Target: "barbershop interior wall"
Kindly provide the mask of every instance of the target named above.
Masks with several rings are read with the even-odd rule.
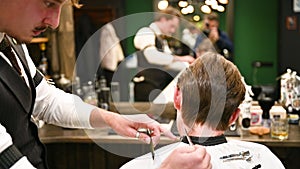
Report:
[[[294,12],[293,7],[293,0],[280,0],[280,16],[279,20],[280,22],[279,43],[279,74],[286,72],[286,69],[289,68],[296,71],[299,77],[300,69],[300,54],[299,50],[300,34],[300,13],[298,12]],[[295,18],[294,28],[288,28],[288,25],[286,21],[287,17],[291,17]]]
[[[284,0],[263,0],[265,1],[257,0],[248,1],[236,0],[231,0],[234,4],[233,27],[233,41],[235,45],[235,56],[234,61],[240,70],[247,83],[254,85],[253,79],[257,78],[256,83],[266,85],[270,84],[272,85],[276,85],[276,78],[278,75],[278,66],[279,50],[282,56],[285,50],[288,50],[288,38],[283,39],[286,44],[284,50],[279,49],[278,37],[280,28],[279,23],[283,22],[283,18],[279,18],[281,7],[278,6],[280,2],[286,6],[292,3],[292,0],[287,0],[291,2]],[[154,0],[147,0],[142,2],[138,0],[126,0],[120,1],[116,0],[106,1],[83,0],[82,2],[92,3],[96,6],[113,6],[116,10],[116,18],[127,16],[141,12],[150,12],[154,11]],[[142,18],[135,20],[129,20],[129,22],[125,23],[123,29],[128,34],[128,38],[122,43],[126,55],[130,55],[135,50],[132,43],[134,33],[138,28],[149,24],[154,19],[149,17],[150,18]],[[262,67],[255,70],[252,66],[253,61],[273,62],[273,67]],[[224,25],[224,19],[222,15],[221,21],[222,23],[221,28],[229,27]],[[291,57],[292,53],[288,55]]]
[[[246,1],[234,0],[234,21],[234,36],[233,40],[235,45],[235,57],[234,61],[239,68],[247,83],[255,85],[252,80],[256,78],[256,83],[263,85],[276,85],[276,78],[278,74],[277,68],[278,52],[278,39],[279,25],[278,21],[279,13],[279,0],[263,0],[265,1],[258,0]],[[153,11],[154,7],[152,1],[145,1],[141,3],[137,0],[125,0],[125,15],[141,12]],[[274,66],[270,67],[262,67],[254,70],[251,63],[255,61],[271,62]],[[145,23],[146,25],[151,22],[151,18],[144,18],[140,21],[136,21],[135,23],[130,23],[126,26],[129,30],[131,26],[135,26],[139,22]],[[128,54],[134,50],[132,43],[132,39],[129,38],[126,44]],[[225,27],[222,22],[221,28],[225,28]],[[256,70],[256,77],[255,75]]]
[[[240,70],[245,79],[248,84],[255,85],[276,85],[277,70],[278,50],[278,39],[279,25],[278,21],[279,15],[279,0],[256,0],[248,1],[234,0],[234,34],[235,56],[234,61]],[[256,69],[252,67],[252,63],[255,61],[269,62],[273,63],[273,67],[261,67]]]

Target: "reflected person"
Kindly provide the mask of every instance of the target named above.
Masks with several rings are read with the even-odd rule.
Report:
[[[140,28],[136,34],[134,38],[134,45],[137,50],[137,56],[139,71],[136,77],[141,78],[143,76],[144,80],[140,82],[135,82],[135,101],[151,101],[160,93],[152,93],[157,89],[162,90],[172,81],[174,76],[175,76],[190,63],[194,62],[194,57],[189,55],[181,56],[174,55],[171,50],[166,37],[171,37],[176,31],[179,27],[181,15],[179,11],[171,6],[166,9],[156,13],[155,14],[154,20],[149,26]],[[149,97],[150,93],[152,94],[150,100]]]

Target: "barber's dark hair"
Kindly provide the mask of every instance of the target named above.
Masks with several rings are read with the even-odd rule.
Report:
[[[228,127],[230,118],[244,99],[245,93],[246,90],[240,73],[237,67],[231,62],[226,59],[221,55],[215,52],[207,52],[195,60],[180,76],[178,80],[177,86],[182,95],[182,107],[181,105],[182,118],[185,124],[191,127],[194,124],[205,124],[217,130],[225,131]]]
[[[219,15],[217,13],[213,12],[212,12],[208,14],[206,14],[204,15],[204,19],[207,19],[211,21],[214,20],[219,22]]]
[[[173,7],[169,7],[171,6],[168,7],[165,9],[159,12],[157,12],[154,18],[155,21],[158,21],[162,18],[167,18],[165,19],[170,20],[174,18],[175,17],[182,17],[181,13],[180,12],[180,11]]]

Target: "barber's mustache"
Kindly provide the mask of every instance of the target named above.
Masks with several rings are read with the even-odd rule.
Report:
[[[49,27],[47,26],[41,26],[37,27],[33,30],[38,31],[44,31],[42,32],[47,31],[45,30]]]

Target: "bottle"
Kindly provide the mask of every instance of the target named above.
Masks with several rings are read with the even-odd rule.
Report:
[[[103,89],[102,87],[98,97],[99,101],[98,106],[103,109],[108,110],[109,110],[110,96],[110,88],[108,87],[103,87]]]
[[[241,105],[240,106],[241,112],[240,117],[241,115],[241,123],[240,121],[242,128],[243,129],[248,129],[250,127],[251,123],[251,112],[250,110],[252,105],[251,101],[252,103],[252,99],[248,94],[247,96],[246,94],[245,99]]]
[[[111,94],[111,98],[112,102],[120,102],[120,86],[119,82],[111,82],[110,88]]]
[[[76,76],[74,81],[72,85],[72,93],[73,93],[78,96],[82,98],[83,98],[83,90],[81,89],[80,78],[77,76]]]
[[[107,82],[104,76],[101,76],[99,80],[99,87],[101,91],[101,88],[103,88],[107,87]]]
[[[48,60],[46,56],[46,43],[41,43],[39,44],[40,52],[40,57],[41,59],[39,64],[38,69],[42,72],[46,79],[49,79],[50,77],[48,71]]]
[[[97,94],[94,89],[94,87],[92,83],[92,81],[89,81],[86,87],[85,85],[84,88],[83,87],[85,94],[84,92],[84,96],[83,98],[84,102],[88,103],[95,106],[98,106],[98,103]]]
[[[134,102],[134,82],[129,82],[129,102]]]
[[[65,91],[68,91],[69,86],[71,85],[71,81],[65,77],[65,74],[61,74],[60,77],[59,81],[58,79],[56,86],[57,84],[57,87]]]

